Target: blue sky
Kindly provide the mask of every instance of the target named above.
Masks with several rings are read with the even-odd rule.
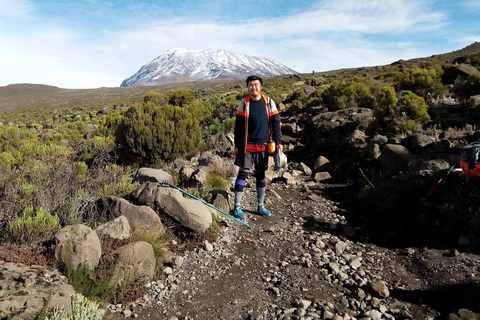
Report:
[[[480,39],[480,0],[452,1],[448,0],[331,0],[317,1],[309,0],[295,1],[289,0],[241,1],[237,0],[171,1],[132,0],[127,1],[89,0],[84,1],[0,0],[0,86],[17,83],[34,83],[52,85],[64,88],[85,88],[116,87],[143,66],[169,49],[177,48],[196,49],[223,49],[240,53],[262,55],[276,60],[301,73],[354,67],[384,65],[402,59],[422,57],[458,50]]]

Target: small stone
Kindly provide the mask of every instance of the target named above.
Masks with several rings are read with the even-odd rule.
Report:
[[[170,267],[165,267],[167,268],[163,269],[163,271],[166,275],[170,275],[173,274],[173,269]]]
[[[211,244],[206,240],[204,242],[204,247],[206,251],[211,252],[213,251],[213,245]]]

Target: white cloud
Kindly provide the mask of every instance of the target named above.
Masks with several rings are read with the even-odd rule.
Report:
[[[2,8],[0,11],[0,17],[18,17],[27,16],[31,14],[36,6],[29,0],[0,0],[0,8]]]
[[[307,72],[313,68],[320,68],[367,65],[392,62],[400,57],[399,53],[406,53],[405,49],[395,46],[379,48],[379,44],[365,39],[364,34],[393,33],[406,32],[411,29],[417,32],[423,28],[439,28],[447,18],[439,13],[430,13],[419,4],[402,1],[371,1],[342,0],[338,1],[325,1],[310,12],[274,19],[258,20],[254,23],[220,24],[213,22],[194,23],[187,19],[161,20],[153,27],[122,32],[106,32],[102,46],[96,47],[100,54],[112,57],[118,67],[129,71],[126,78],[135,72],[143,65],[170,48],[210,49],[218,48],[245,53],[258,54],[271,57],[301,72]],[[416,52],[420,50],[410,50]]]
[[[82,88],[96,86],[117,86],[142,66],[171,48],[206,49],[222,49],[270,57],[300,72],[322,71],[348,67],[388,64],[401,58],[405,59],[434,54],[431,44],[422,43],[417,35],[441,29],[449,21],[446,15],[436,11],[430,0],[423,1],[389,0],[330,0],[320,1],[310,11],[277,18],[258,19],[254,22],[222,23],[188,16],[172,18],[165,15],[155,21],[153,15],[136,23],[129,21],[131,28],[109,30],[107,25],[86,35],[84,29],[74,28],[74,24],[65,25],[66,21],[42,20],[42,25],[28,25],[21,35],[15,34],[3,35],[0,27],[0,41],[2,45],[0,66],[2,73],[8,75],[8,79],[0,79],[0,85],[11,83],[16,79],[34,79],[38,82],[72,88]],[[26,0],[0,0],[0,4],[12,6],[18,3],[18,12],[28,15],[33,6]],[[111,4],[102,7],[99,1],[91,0],[98,13],[111,9]],[[8,67],[5,61],[16,61],[15,67]],[[417,40],[406,43],[410,38]]]

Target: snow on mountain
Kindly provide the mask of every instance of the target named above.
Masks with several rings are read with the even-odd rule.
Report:
[[[274,60],[266,57],[236,53],[224,50],[203,50],[171,49],[144,66],[132,76],[122,82],[121,87],[136,85],[159,83],[170,83],[217,79],[241,79],[253,74],[265,77],[286,74],[293,74],[297,72]]]

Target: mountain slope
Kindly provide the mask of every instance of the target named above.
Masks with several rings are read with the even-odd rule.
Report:
[[[121,87],[136,85],[183,82],[203,80],[222,79],[240,79],[252,74],[256,74],[260,76],[273,76],[285,74],[292,74],[297,72],[272,59],[256,55],[251,55],[236,53],[224,50],[200,50],[172,49],[140,68],[140,70],[130,77],[122,82]]]

